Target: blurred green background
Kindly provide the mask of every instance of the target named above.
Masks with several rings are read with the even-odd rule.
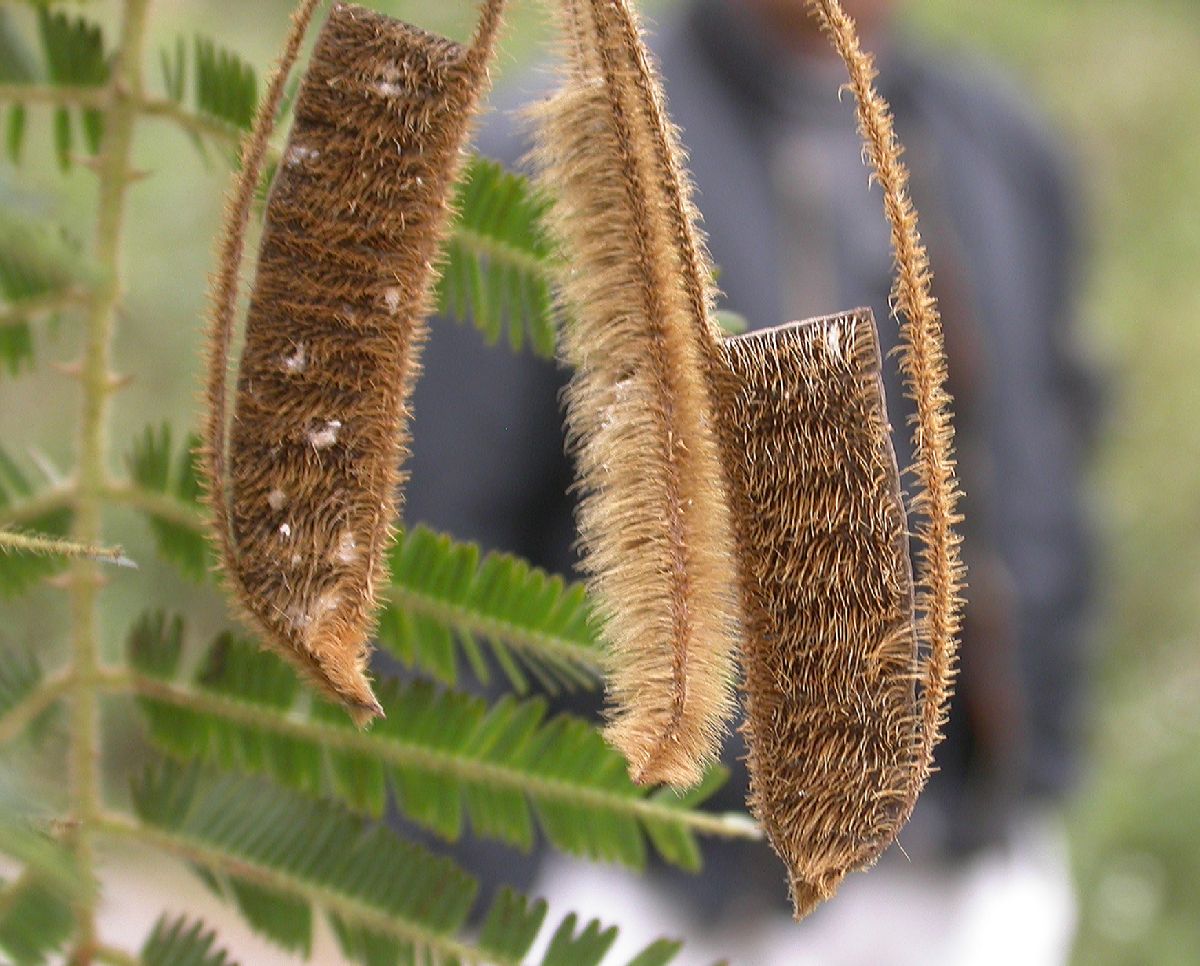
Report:
[[[1013,70],[1030,95],[1062,127],[1079,161],[1079,183],[1089,205],[1092,255],[1081,341],[1110,375],[1110,405],[1091,479],[1090,497],[1103,545],[1100,610],[1095,625],[1089,768],[1069,816],[1082,908],[1077,960],[1081,964],[1193,964],[1200,961],[1200,557],[1200,323],[1200,13],[1194,0],[910,0],[910,28],[940,45],[978,50]],[[206,166],[183,135],[167,125],[147,120],[139,130],[138,161],[150,175],[133,190],[128,235],[127,300],[116,350],[117,365],[135,381],[116,401],[115,450],[149,422],[170,421],[180,433],[194,422],[201,312],[228,169],[217,155]],[[261,67],[274,56],[292,3],[281,0],[159,0],[153,14],[154,45],[201,30]],[[60,466],[70,466],[76,403],[74,383],[43,365],[17,380],[0,375],[0,439],[13,452],[35,449]],[[93,178],[79,166],[64,180],[50,158],[47,111],[33,111],[27,161],[18,172],[0,165],[0,185],[88,234]],[[135,579],[117,578],[105,632],[106,648],[114,651],[131,614],[149,602],[223,619],[216,597],[151,564]],[[66,628],[60,596],[46,589],[15,605],[5,601],[0,638],[32,641],[49,657]],[[473,7],[464,0],[376,0],[374,6],[439,31],[465,38]],[[538,3],[516,0],[500,71],[512,71],[533,54],[545,32]],[[39,339],[40,361],[72,359],[77,344],[69,320]],[[153,561],[149,540],[133,519],[113,514],[112,531],[137,559]],[[112,28],[117,3],[96,0],[85,6]],[[151,85],[159,89],[157,66],[150,64]]]

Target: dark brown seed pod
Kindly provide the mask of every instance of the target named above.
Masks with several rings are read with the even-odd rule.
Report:
[[[898,270],[892,301],[902,316],[900,365],[915,408],[914,437],[919,578],[913,591],[899,483],[888,434],[873,321],[862,312],[799,324],[726,342],[722,348],[733,380],[720,408],[725,463],[732,473],[748,639],[744,650],[751,807],[787,866],[797,919],[831,896],[846,873],[870,866],[900,831],[927,779],[952,686],[963,571],[959,563],[953,437],[940,322],[889,110],[873,87],[874,68],[859,48],[853,23],[835,0],[808,0],[848,66],[866,151],[882,190]]]
[[[586,569],[612,655],[609,692],[612,709],[606,736],[627,758],[634,781],[691,786],[715,756],[733,708],[734,655],[740,626],[732,527],[719,451],[710,381],[718,340],[712,316],[711,268],[701,246],[675,131],[667,120],[661,89],[627,0],[566,0],[562,17],[567,62],[562,89],[539,113],[537,159],[545,188],[556,198],[550,225],[570,259],[560,287],[567,319],[560,336],[560,353],[575,372],[566,395],[568,431],[583,495],[578,518]]]
[[[243,613],[267,643],[342,703],[359,724],[382,712],[364,672],[379,588],[386,578],[384,554],[397,512],[407,440],[408,400],[417,373],[436,274],[434,267],[447,227],[450,194],[468,129],[484,85],[503,0],[488,0],[474,43],[469,48],[351,4],[336,3],[317,43],[296,102],[294,122],[269,199],[249,313],[226,455],[225,381],[245,221],[282,85],[277,77],[246,151],[222,251],[211,334],[206,458],[210,505],[226,578]]]
[[[830,896],[847,871],[871,864],[889,843],[911,807],[909,780],[921,735],[914,683],[917,669],[912,583],[904,509],[885,407],[875,326],[869,309],[730,338],[721,348],[735,380],[720,414],[728,434],[726,454],[732,473],[749,625],[744,650],[748,768],[752,779],[750,805],[788,869],[798,916]]]

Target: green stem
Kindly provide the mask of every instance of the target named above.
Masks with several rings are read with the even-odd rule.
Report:
[[[143,99],[138,107],[144,116],[155,117],[171,121],[186,131],[220,141],[237,150],[245,132],[223,121],[190,111],[177,102],[167,99]]]
[[[74,506],[75,492],[73,487],[65,486],[44,491],[28,499],[0,507],[0,525],[11,527],[24,525],[63,508]]]
[[[517,792],[534,800],[569,802],[633,817],[640,821],[676,825],[701,834],[725,838],[760,839],[760,829],[746,816],[705,813],[666,804],[658,800],[596,788],[587,788],[564,780],[531,774],[528,770],[511,767],[409,742],[393,736],[382,738],[346,727],[294,715],[198,689],[185,688],[149,677],[112,671],[102,674],[100,685],[115,692],[132,691],[145,697],[285,737],[297,739],[328,750],[339,750],[361,754],[389,766],[421,769],[465,781]]]
[[[56,106],[75,106],[91,109],[107,109],[111,106],[112,88],[108,86],[93,86],[23,83],[0,83],[0,103],[45,104]]]
[[[67,289],[53,292],[43,296],[11,303],[0,312],[0,328],[33,321],[66,309],[88,304],[90,296],[86,290],[74,288]]]
[[[53,677],[47,679],[4,714],[0,719],[0,748],[22,733],[28,725],[73,688],[75,683],[72,675],[64,671]]]
[[[549,284],[557,280],[557,260],[552,256],[541,256],[510,244],[455,221],[451,229],[453,241],[473,256],[485,258],[494,263],[508,265],[526,274],[542,278]]]
[[[93,290],[81,367],[82,400],[79,426],[76,511],[72,537],[85,544],[96,544],[102,539],[102,513],[109,455],[110,397],[117,383],[111,376],[111,345],[121,293],[121,256],[126,194],[133,177],[131,162],[134,131],[142,98],[142,74],[147,16],[150,0],[125,0],[115,67],[109,85],[104,89],[105,137],[98,163],[98,212],[94,253],[101,280]],[[70,794],[73,817],[77,823],[74,844],[83,878],[93,878],[97,869],[92,837],[101,812],[101,777],[99,766],[98,694],[94,683],[100,665],[98,603],[101,581],[97,563],[81,559],[74,564],[71,582],[72,645],[75,678],[70,734]],[[71,962],[76,966],[92,963],[97,945],[96,900],[91,896],[76,904],[77,936]]]
[[[110,88],[68,85],[8,83],[0,85],[0,103],[42,104],[93,109],[106,109],[110,103]],[[232,126],[217,119],[190,111],[171,99],[139,97],[128,100],[140,115],[169,120],[188,131],[222,141],[235,148],[240,144],[243,132]]]
[[[465,963],[480,963],[485,961],[482,951],[451,937],[433,932],[393,916],[350,896],[318,885],[296,875],[234,857],[221,850],[178,833],[164,830],[109,813],[97,824],[98,830],[106,834],[148,844],[190,863],[270,889],[302,897],[341,917],[361,924],[370,929],[434,952],[439,960],[453,958]]]
[[[86,544],[45,535],[17,532],[0,528],[0,553],[9,552],[24,552],[42,555],[56,555],[124,565],[130,564],[120,547],[108,547],[97,544]]]
[[[205,530],[206,522],[203,510],[198,507],[185,503],[167,494],[149,490],[133,484],[125,483],[111,483],[104,489],[104,495],[111,503],[125,506],[196,531],[203,534]]]

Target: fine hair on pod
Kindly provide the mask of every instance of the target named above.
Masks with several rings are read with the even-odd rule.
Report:
[[[246,225],[287,74],[317,4],[306,0],[295,18],[287,49],[248,139],[230,203],[212,299],[204,461],[213,531],[227,583],[243,616],[266,644],[293,664],[361,724],[382,713],[365,672],[379,589],[387,579],[385,553],[399,512],[411,398],[450,212],[450,200],[470,125],[488,78],[487,69],[504,2],[486,0],[473,43],[465,46],[353,4],[335,3],[321,32],[295,102],[295,117],[267,203],[231,415],[226,416],[226,383]]]
[[[714,412],[718,333],[713,321],[713,272],[702,242],[676,132],[667,116],[661,86],[628,0],[563,0],[557,7],[564,64],[560,90],[536,111],[537,147],[534,155],[544,189],[555,199],[549,226],[568,258],[559,286],[564,319],[559,352],[573,373],[566,395],[568,441],[575,458],[581,502],[578,517],[583,563],[610,653],[608,740],[624,754],[635,782],[693,786],[717,755],[734,708],[735,653],[741,625],[733,533]]]

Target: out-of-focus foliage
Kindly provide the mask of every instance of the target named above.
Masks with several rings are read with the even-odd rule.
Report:
[[[1007,0],[1003,4],[958,0],[916,0],[919,27],[940,39],[984,48],[1016,68],[1038,103],[1048,107],[1073,141],[1079,182],[1088,204],[1091,264],[1082,327],[1083,342],[1107,364],[1111,377],[1103,430],[1093,476],[1092,508],[1102,547],[1100,611],[1094,624],[1088,766],[1070,816],[1081,901],[1081,930],[1075,959],[1082,966],[1183,966],[1195,963],[1200,944],[1200,707],[1200,464],[1200,376],[1200,274],[1200,17],[1190,0]]]

